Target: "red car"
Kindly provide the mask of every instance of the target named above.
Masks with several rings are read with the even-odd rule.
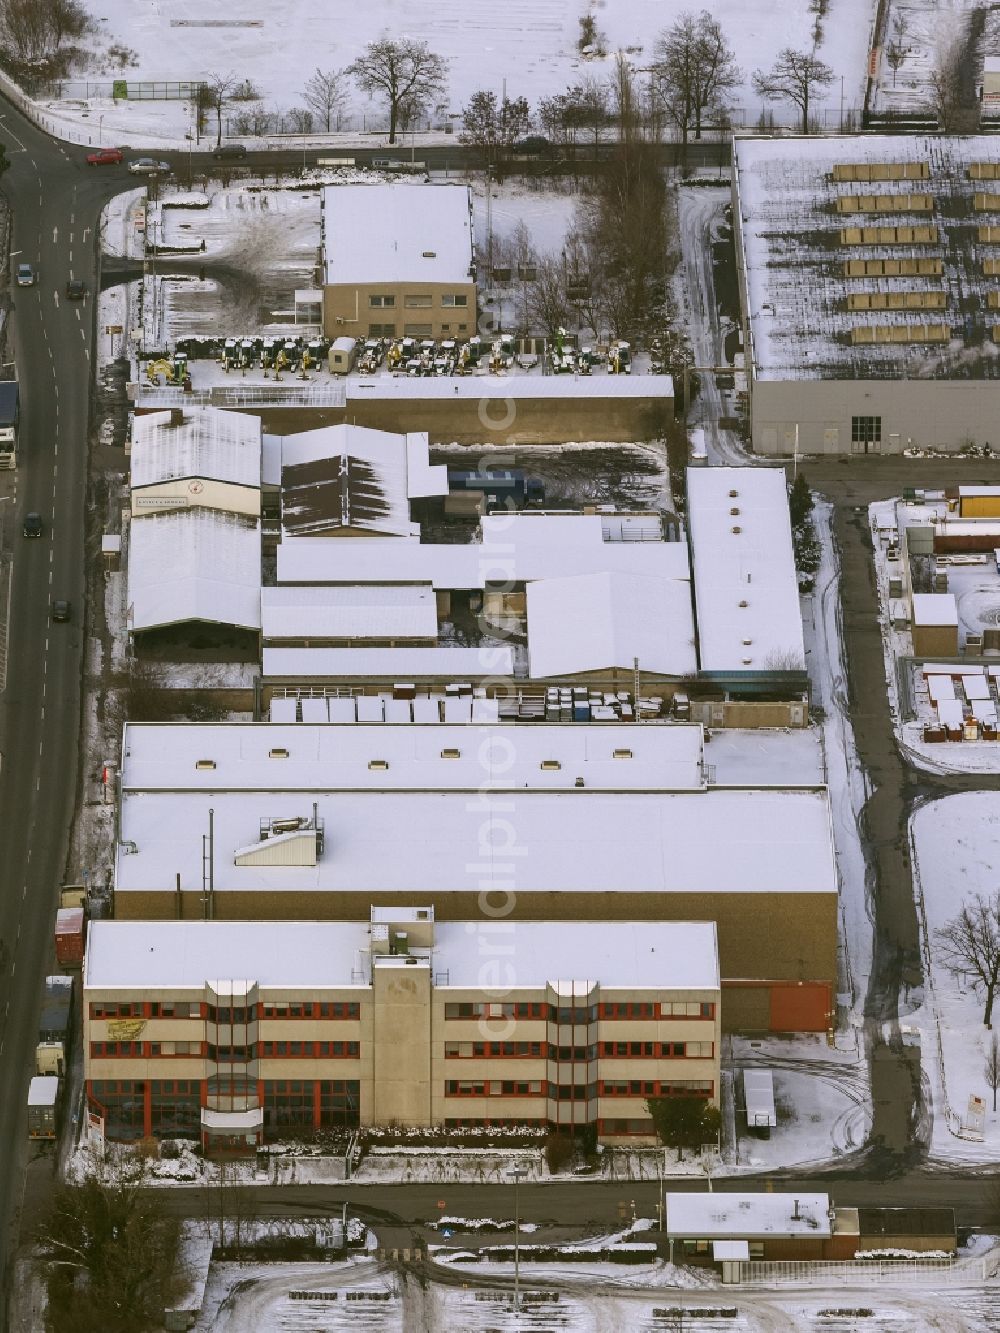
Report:
[[[123,160],[123,153],[121,149],[117,148],[106,148],[86,155],[86,161],[88,165],[109,165],[120,164]]]

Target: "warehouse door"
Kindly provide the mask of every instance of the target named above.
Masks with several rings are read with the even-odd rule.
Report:
[[[775,1031],[825,1031],[832,1024],[830,987],[821,983],[786,984],[773,984],[770,990],[770,1030]]]

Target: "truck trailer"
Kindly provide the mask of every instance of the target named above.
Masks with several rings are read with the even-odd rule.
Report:
[[[509,502],[516,508],[522,508],[529,504],[543,503],[545,496],[544,484],[540,479],[527,476],[521,469],[478,471],[448,470],[449,491],[454,494],[482,494],[488,508],[500,507]]]
[[[57,1115],[60,1081],[55,1075],[34,1076],[30,1081],[28,1096],[28,1129],[29,1139],[55,1139],[57,1131]]]
[[[0,381],[0,469],[14,469],[17,464],[17,447],[19,416],[19,389],[17,381]]]
[[[73,999],[73,978],[69,976],[50,976],[45,979],[45,992],[37,1036],[35,1074],[61,1076],[65,1073],[70,1045]]]

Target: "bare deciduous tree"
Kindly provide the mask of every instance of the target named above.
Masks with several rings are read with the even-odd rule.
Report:
[[[550,255],[537,262],[535,281],[527,285],[526,296],[526,309],[529,322],[534,328],[540,328],[550,340],[554,340],[568,322],[571,311],[566,295],[561,264]]]
[[[933,107],[940,129],[947,131],[956,128],[956,115],[960,107],[960,75],[961,43],[953,39],[942,44],[935,53],[935,62],[929,78]]]
[[[675,24],[660,36],[656,44],[654,66],[654,87],[665,112],[681,132],[683,151],[686,156],[689,133],[693,130],[696,140],[701,138],[705,114],[712,110],[722,109],[730,92],[739,82],[741,74],[719,23],[704,9],[700,14],[682,13]]]
[[[221,146],[222,138],[222,118],[225,105],[231,98],[237,85],[235,76],[232,72],[211,74],[201,85],[201,94],[206,106],[215,111],[217,118],[217,146]]]
[[[321,70],[318,66],[313,75],[305,86],[303,97],[306,104],[318,118],[326,132],[330,132],[334,124],[339,128],[341,114],[346,92],[343,86],[344,72],[336,70]]]
[[[984,1063],[984,1073],[988,1086],[992,1092],[993,1112],[997,1111],[997,1094],[1000,1087],[1000,1046],[997,1033],[993,1032],[991,1036],[990,1044]]]
[[[989,900],[978,893],[943,927],[936,931],[940,962],[955,978],[967,978],[984,997],[984,1025],[990,1027],[995,996],[1000,977],[1000,893],[995,893]]]
[[[463,129],[459,139],[463,144],[474,147],[481,152],[487,166],[501,166],[508,157],[514,144],[526,134],[531,122],[528,101],[523,97],[498,99],[494,91],[480,90],[473,94],[463,113]]]
[[[445,85],[448,63],[441,57],[431,52],[426,43],[408,38],[397,40],[383,38],[368,45],[364,52],[346,70],[369,95],[387,100],[389,112],[389,144],[395,144],[397,129],[406,127]]]
[[[784,48],[779,54],[772,69],[767,72],[756,70],[753,75],[753,85],[757,94],[769,101],[787,100],[793,103],[801,113],[802,134],[809,134],[809,115],[811,106],[821,96],[822,90],[833,82],[834,76],[833,70],[813,53]]]

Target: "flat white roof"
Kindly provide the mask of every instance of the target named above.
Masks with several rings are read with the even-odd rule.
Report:
[[[983,271],[981,248],[975,242],[976,223],[992,220],[974,209],[974,194],[991,191],[992,183],[970,178],[971,164],[996,161],[996,142],[990,135],[849,135],[734,138],[734,225],[740,226],[751,330],[750,348],[757,380],[824,380],[997,378],[995,347],[983,338],[981,320],[973,320],[964,332],[962,311],[949,293],[959,292],[990,323],[986,294],[996,283]],[[851,330],[860,326],[897,327],[926,323],[948,324],[953,336],[939,344],[882,343],[851,345]],[[847,310],[847,294],[880,295],[900,290],[947,294],[943,310]],[[844,261],[913,258],[939,259],[941,273],[905,276],[845,276]],[[938,236],[935,243],[841,243],[842,228],[932,226]],[[931,195],[932,211],[838,211],[841,197]],[[835,165],[927,165],[928,176],[886,181],[834,180]]]
[[[201,621],[253,629],[260,628],[261,550],[260,523],[218,511],[197,508],[158,514],[132,522],[129,529],[128,556],[129,629],[137,631],[191,621]]]
[[[634,574],[606,573],[537,580],[527,586],[528,651],[531,676],[536,679],[565,676],[614,668],[631,670],[637,658],[641,673],[670,676],[695,675],[697,668],[690,583],[680,580]]]
[[[127,989],[205,988],[206,983],[230,976],[265,987],[310,989],[367,984],[369,929],[367,921],[258,922],[101,921],[92,923],[85,960],[84,986],[90,990]],[[713,991],[720,987],[715,925],[711,922],[559,923],[505,922],[502,939],[504,961],[514,979],[511,989],[537,989],[549,982],[596,981],[606,988]],[[482,956],[470,946],[466,922],[439,922],[434,925],[433,969],[448,974],[448,987],[484,989]],[[384,920],[406,924],[390,911]]]
[[[370,678],[395,682],[426,680],[472,681],[497,676],[514,678],[514,654],[510,647],[486,643],[482,647],[320,648],[264,648],[262,654],[262,676],[270,680],[326,680]]]
[[[346,386],[348,404],[359,399],[450,400],[481,399],[483,404],[484,433],[488,430],[490,421],[501,422],[509,416],[510,400],[548,400],[598,398],[615,400],[640,398],[655,399],[672,399],[674,395],[673,379],[668,375],[540,375],[518,374],[498,376],[474,375],[467,376],[433,376],[381,375],[367,378],[349,376]]]
[[[334,586],[303,587],[291,585],[261,588],[261,623],[264,642],[294,639],[436,639],[438,630],[436,595],[430,585],[381,586],[368,584],[356,587]]]
[[[688,521],[691,544],[701,671],[711,672],[805,670],[805,654],[785,478],[783,469],[713,467],[688,469]]]
[[[766,1193],[694,1192],[666,1191],[664,1231],[672,1237],[695,1239],[721,1238],[754,1240],[789,1236],[823,1238],[832,1235],[832,1225],[829,1216],[829,1195],[825,1193]]]
[[[958,493],[961,498],[978,497],[995,497],[1000,496],[1000,486],[990,485],[960,485],[958,488]]]
[[[242,791],[424,790],[443,789],[477,791],[480,787],[554,790],[573,786],[577,776],[582,776],[588,788],[615,790],[698,790],[705,785],[702,772],[703,734],[700,724],[534,724],[523,727],[405,723],[312,723],[126,724],[121,776],[123,791]],[[375,758],[386,760],[388,770],[369,771],[368,762]],[[560,769],[541,768],[543,761],[558,761]],[[196,768],[204,760],[214,761],[214,769]],[[287,757],[271,758],[271,750],[287,751]]]
[[[429,583],[436,589],[482,589],[488,584],[528,583],[538,579],[607,573],[646,575],[685,580],[691,577],[688,550],[684,542],[605,540],[605,523],[600,515],[556,514],[520,514],[512,516],[483,516],[479,528],[479,540],[471,544],[425,543],[399,538],[360,537],[333,545],[326,539],[303,537],[284,538],[277,549],[277,582],[302,584]]]
[[[332,792],[271,790],[251,796],[242,791],[124,793],[120,837],[137,850],[116,849],[116,891],[172,889],[179,874],[182,889],[200,891],[203,883],[202,836],[208,829],[210,808],[214,809],[215,889],[275,893],[285,890],[360,893],[374,899],[381,892],[409,892],[433,900],[443,894],[507,888],[514,872],[518,892],[643,892],[836,894],[838,889],[827,790],[738,790],[714,788],[692,793],[609,792],[584,788],[558,791],[437,792],[371,791]],[[314,802],[325,829],[325,852],[314,866],[234,865],[234,853],[259,841],[260,819],[310,817]]]
[[[430,184],[411,182],[327,186],[322,193],[322,223],[324,279],[325,285],[426,283],[464,285],[474,282],[471,270],[474,254],[471,190],[467,185],[455,183]]]
[[[950,627],[958,625],[958,614],[956,596],[952,593],[914,593],[912,598],[913,622],[915,626],[945,626]]]
[[[130,479],[133,490],[181,478],[202,478],[255,488],[261,487],[261,418],[209,407],[186,407],[179,410],[180,422],[173,424],[174,412],[170,410],[134,415],[130,465]]]

